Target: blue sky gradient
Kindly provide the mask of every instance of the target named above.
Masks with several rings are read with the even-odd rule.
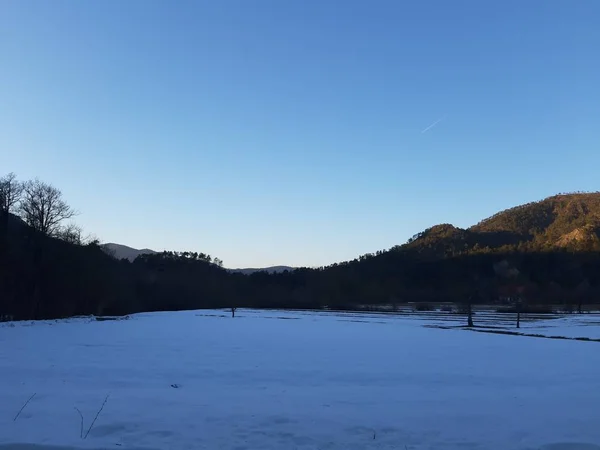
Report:
[[[405,242],[408,237],[434,224],[447,221],[464,228],[501,209],[566,191],[600,190],[600,2],[596,0],[420,1],[243,0],[201,1],[51,1],[6,0],[0,3],[0,172],[14,171],[23,179],[38,177],[61,188],[66,199],[81,212],[77,222],[102,240],[155,249],[196,250],[222,258],[228,267],[282,264],[317,266],[347,259]]]

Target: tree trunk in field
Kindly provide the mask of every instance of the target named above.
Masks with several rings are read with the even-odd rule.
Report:
[[[468,319],[468,327],[472,327],[474,326],[473,321],[472,302],[472,298],[469,298],[467,307]]]

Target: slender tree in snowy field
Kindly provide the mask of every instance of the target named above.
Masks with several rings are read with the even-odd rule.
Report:
[[[473,314],[473,306],[480,300],[481,292],[481,282],[478,275],[474,275],[471,281],[471,285],[467,292],[466,298],[466,302],[465,306],[467,317],[467,327],[471,328],[474,327]]]
[[[476,300],[476,287],[472,285],[475,283],[463,282],[457,286],[456,295],[462,299],[456,302],[457,310],[461,312],[461,314],[467,314],[467,327],[474,327],[473,318],[473,305]]]
[[[577,312],[582,315],[583,310],[583,306],[584,302],[587,298],[588,293],[590,289],[590,284],[587,278],[580,283],[576,286],[575,292],[577,300]]]
[[[23,187],[23,193],[20,205],[20,214],[22,219],[35,230],[44,235],[51,236],[55,236],[59,234],[61,230],[61,225],[63,221],[71,218],[77,214],[62,198],[62,192],[53,186],[37,179],[35,180],[26,182]]]
[[[511,265],[505,260],[502,261],[493,265],[494,270],[497,277],[507,283],[505,290],[508,294],[510,301],[514,304],[517,316],[516,317],[516,328],[520,328],[521,320],[521,315],[524,301],[523,294],[525,290],[525,287],[522,283],[523,277],[517,268]]]
[[[473,318],[473,302],[474,296],[472,295],[468,297],[467,310],[467,318],[468,322],[467,326],[471,328],[474,327]]]
[[[516,299],[517,320],[516,324],[516,328],[520,328],[521,317],[521,313],[523,304],[523,300],[521,296],[519,295]]]

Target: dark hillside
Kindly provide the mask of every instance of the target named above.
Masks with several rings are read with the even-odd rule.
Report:
[[[110,303],[120,300],[115,281],[119,276],[119,267],[112,258],[104,253],[97,244],[81,245],[74,245],[55,238],[41,235],[26,225],[18,218],[11,215],[8,228],[7,245],[2,254],[2,285],[0,308],[0,316],[8,315],[18,318],[64,317],[82,314],[101,314]]]
[[[224,269],[221,259],[199,252],[138,253],[134,259],[115,259],[96,241],[84,243],[77,228],[67,227],[58,222],[45,231],[36,216],[21,215],[27,222],[12,214],[3,213],[0,230],[0,320],[54,318],[78,315],[120,315],[144,311],[214,308],[256,307],[261,308],[354,308],[372,305],[397,305],[404,302],[502,303],[517,298],[535,305],[563,305],[574,310],[600,297],[600,194],[571,194],[556,196],[501,212],[466,230],[447,224],[436,225],[415,236],[405,244],[318,269],[303,268],[269,272],[265,270],[242,273]],[[37,195],[61,195],[52,186],[36,181],[25,185],[29,190],[39,188]],[[2,179],[16,184],[15,177]],[[41,204],[30,202],[30,208]]]

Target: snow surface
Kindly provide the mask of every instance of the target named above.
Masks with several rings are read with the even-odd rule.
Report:
[[[373,314],[239,311],[234,320],[222,311],[203,311],[139,314],[129,320],[97,322],[88,319],[4,324],[0,328],[0,450],[130,449],[149,449],[306,450],[310,449],[489,450],[600,450],[600,343],[478,333],[465,330],[427,328],[422,325],[440,323],[440,319]],[[542,330],[557,324],[558,329],[598,329],[598,325],[577,325],[577,317],[525,324]],[[108,394],[108,399],[87,439],[82,439],[79,409],[84,416],[84,435]],[[15,421],[15,416],[34,392],[34,396]]]
[[[562,336],[572,338],[580,337],[585,338],[600,339],[600,316],[596,314],[573,314],[566,317],[559,318],[546,321],[536,321],[523,324],[521,331],[528,333],[539,334],[546,336]]]

